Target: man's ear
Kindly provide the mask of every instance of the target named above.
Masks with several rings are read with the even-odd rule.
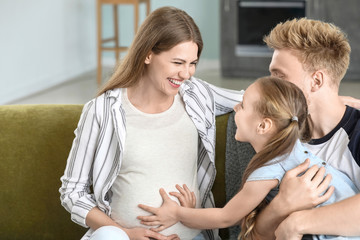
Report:
[[[317,72],[313,73],[312,78],[311,87],[311,91],[313,91],[313,92],[317,91],[323,86],[324,82],[324,77],[325,77],[323,72],[321,71],[315,71]]]
[[[257,130],[258,134],[262,135],[268,133],[272,129],[273,125],[273,121],[269,118],[264,118],[259,124],[257,128]]]
[[[152,57],[153,53],[151,52],[150,52],[145,59],[145,64],[150,64],[151,62]]]

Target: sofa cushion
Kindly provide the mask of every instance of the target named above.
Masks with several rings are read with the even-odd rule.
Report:
[[[8,106],[0,106],[0,196],[0,239],[79,239],[87,230],[70,221],[70,216],[61,205],[58,190],[61,184],[60,178],[63,174],[74,135],[75,130],[83,105],[10,105]]]
[[[0,239],[5,240],[25,239],[34,240],[45,239],[49,240],[62,239],[80,239],[85,233],[87,229],[81,227],[70,220],[70,215],[61,205],[58,190],[61,184],[60,178],[63,174],[68,156],[74,136],[74,131],[78,123],[83,105],[2,105],[0,109],[0,204]],[[212,191],[213,191],[216,205],[220,208],[226,204],[225,192],[225,159],[226,127],[229,114],[216,117],[216,164],[217,174]],[[219,231],[223,239],[227,239],[228,234],[225,228]]]

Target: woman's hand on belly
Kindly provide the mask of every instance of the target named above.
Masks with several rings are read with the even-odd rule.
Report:
[[[169,236],[165,236],[159,233],[149,229],[141,228],[133,228],[129,229],[124,229],[124,230],[131,240],[148,240],[152,239],[161,240],[180,240],[180,238],[175,234],[173,234]]]

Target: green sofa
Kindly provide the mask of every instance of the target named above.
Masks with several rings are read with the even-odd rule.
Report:
[[[79,240],[86,230],[70,220],[70,214],[61,206],[59,196],[60,178],[63,174],[69,152],[74,136],[74,132],[82,110],[82,105],[2,105],[0,109],[0,214],[0,240],[7,240],[23,239],[32,240],[39,240],[44,239],[53,240],[57,239],[66,240]],[[226,203],[225,184],[225,154],[226,128],[229,114],[217,117],[216,161],[217,175],[213,190],[217,206],[222,206]],[[223,228],[220,232],[223,239],[228,239],[228,230]]]

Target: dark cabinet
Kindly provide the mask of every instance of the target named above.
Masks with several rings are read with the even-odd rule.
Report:
[[[221,48],[221,71],[223,76],[228,77],[234,77],[255,78],[269,74],[268,67],[271,60],[271,52],[262,42],[262,37],[268,33],[279,21],[284,21],[290,18],[307,16],[305,17],[331,22],[343,29],[348,36],[352,49],[350,66],[348,72],[344,78],[348,80],[360,80],[360,14],[358,13],[360,9],[360,0],[255,0],[221,0],[221,4],[220,9],[221,25]]]

